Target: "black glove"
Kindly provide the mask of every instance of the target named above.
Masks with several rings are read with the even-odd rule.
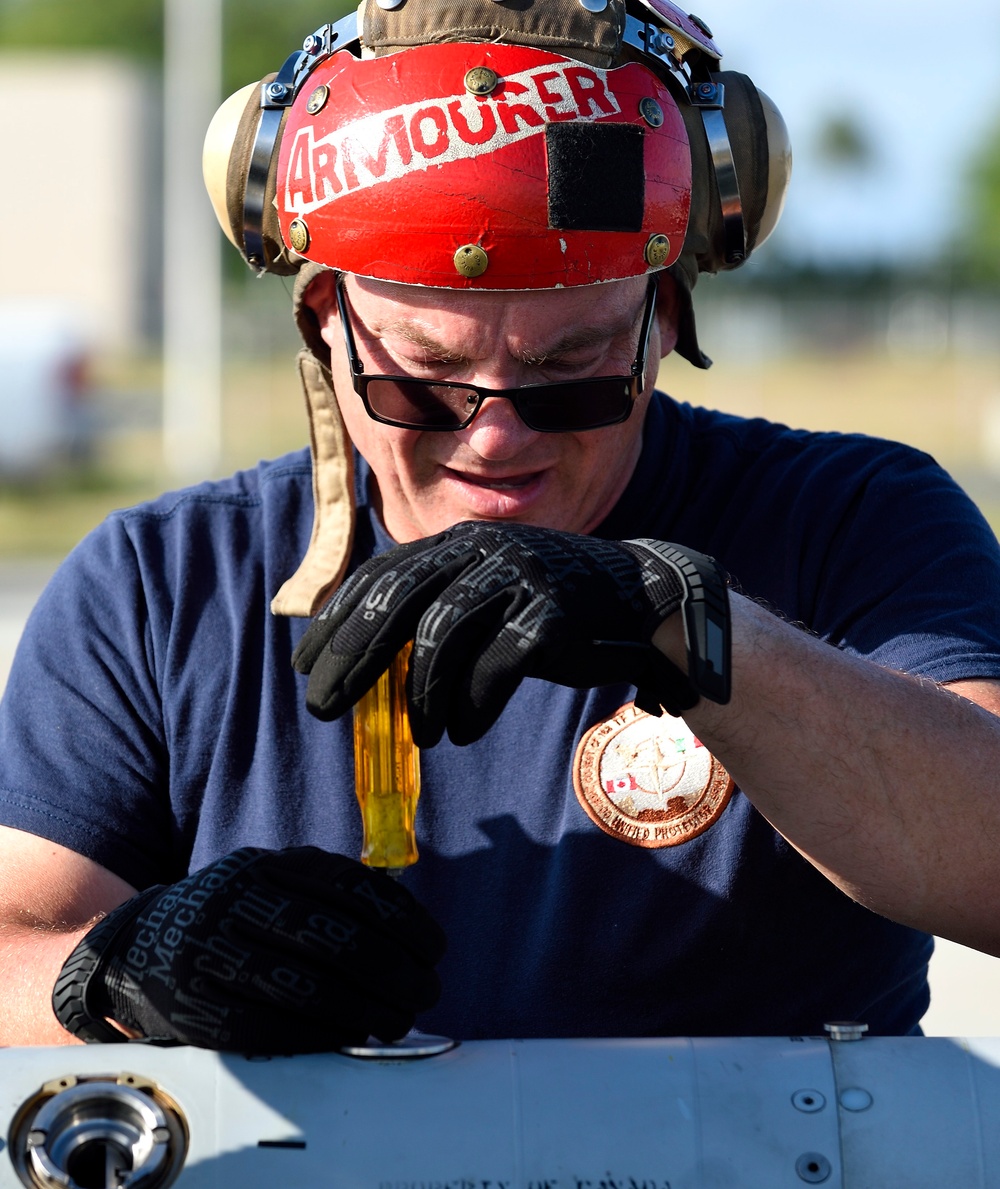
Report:
[[[623,681],[638,686],[636,702],[642,709],[678,713],[694,705],[701,694],[721,703],[729,698],[729,617],[725,580],[712,558],[650,540],[615,542],[528,526],[465,522],[430,538],[405,545],[363,563],[311,624],[292,658],[298,671],[310,674],[306,706],[321,720],[343,714],[371,687],[406,641],[413,640],[407,682],[412,734],[419,747],[438,743],[446,727],[455,744],[473,743],[490,728],[523,677],[533,676],[580,689]],[[683,604],[690,676],[686,677],[650,643],[661,622]]]
[[[434,1006],[441,987],[433,967],[446,949],[439,926],[401,885],[349,858],[310,847],[271,851],[248,847],[236,851],[175,884],[148,889],[113,911],[82,939],[65,964],[53,992],[53,1008],[64,1027],[87,1040],[125,1040],[103,1017],[111,1018],[149,1038],[173,1040],[212,1049],[268,1054],[325,1051],[347,1044],[363,1044],[371,1034],[384,1041],[400,1038],[412,1027],[416,1012]]]

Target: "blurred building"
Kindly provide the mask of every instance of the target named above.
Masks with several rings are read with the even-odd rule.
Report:
[[[99,352],[133,351],[143,346],[158,325],[158,274],[162,242],[157,165],[161,153],[151,82],[134,66],[106,55],[0,53],[0,137],[7,165],[0,193],[0,224],[4,229],[4,247],[0,263],[0,475],[31,475],[56,460],[83,456],[92,427],[86,381],[89,357]]]
[[[4,229],[4,248],[0,264],[0,300],[51,302],[65,315],[76,316],[82,331],[101,349],[126,349],[147,338],[157,322],[155,274],[159,266],[161,239],[157,178],[160,142],[153,87],[139,68],[110,56],[68,53],[37,54],[9,51],[0,53],[0,139],[5,153],[5,183],[0,189],[0,224]]]

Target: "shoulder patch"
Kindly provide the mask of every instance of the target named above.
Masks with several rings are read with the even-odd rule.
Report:
[[[656,718],[627,703],[611,718],[595,725],[580,740],[574,762],[574,787],[582,807],[598,827],[611,836],[636,846],[652,849],[683,844],[704,831],[716,821],[734,793],[734,783],[723,765],[698,741],[683,719],[665,715]]]

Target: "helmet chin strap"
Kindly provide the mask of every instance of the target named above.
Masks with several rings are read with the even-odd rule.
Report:
[[[307,552],[295,573],[285,581],[271,602],[271,612],[276,615],[308,618],[316,614],[343,580],[350,559],[355,526],[353,450],[340,413],[329,372],[307,348],[298,354],[298,365],[309,414],[314,508],[313,530]]]

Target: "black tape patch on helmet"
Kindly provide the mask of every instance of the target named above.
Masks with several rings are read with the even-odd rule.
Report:
[[[552,229],[637,232],[642,229],[644,206],[643,130],[633,125],[573,122],[547,124],[546,145],[548,168],[548,224]]]

